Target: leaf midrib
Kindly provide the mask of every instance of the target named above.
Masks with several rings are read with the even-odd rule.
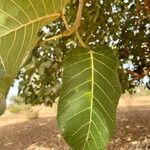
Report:
[[[47,18],[60,17],[61,15],[61,13],[54,13],[52,14],[43,16],[34,20],[28,22],[24,24],[23,24],[20,26],[12,30],[11,30],[5,34],[2,34],[1,37],[5,36],[20,29],[24,27],[29,26],[31,24],[33,24],[42,20],[45,20]]]
[[[91,65],[91,99],[90,114],[89,125],[87,135],[86,140],[84,144],[83,149],[84,150],[85,146],[89,139],[90,135],[90,130],[92,122],[93,107],[94,92],[94,62],[93,53],[94,52],[90,51]]]

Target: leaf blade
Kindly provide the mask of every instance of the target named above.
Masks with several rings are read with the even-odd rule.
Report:
[[[10,85],[11,85],[13,80],[16,76],[20,68],[25,61],[27,57],[37,40],[36,36],[40,28],[47,23],[52,21],[60,17],[61,13],[68,2],[69,1],[61,0],[0,0],[0,69],[3,73],[2,77],[0,74],[0,94],[1,94],[5,97],[7,94],[8,89]],[[6,80],[9,79],[9,81]]]
[[[112,51],[108,48],[99,48],[95,50],[83,49],[76,49],[68,55],[64,63],[64,67],[63,84],[60,99],[58,106],[58,113],[57,118],[60,129],[64,138],[70,146],[74,149],[83,150],[98,149],[104,149],[105,146],[112,134],[115,126],[115,114],[118,101],[121,93],[121,89],[117,75],[117,69],[118,65],[116,61]],[[106,73],[112,76],[105,75]],[[113,91],[110,93],[108,92]]]

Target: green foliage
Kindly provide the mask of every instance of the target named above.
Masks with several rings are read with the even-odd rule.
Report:
[[[13,103],[9,105],[8,110],[12,113],[23,113],[28,120],[33,120],[38,119],[38,113],[39,111],[35,108],[28,104],[26,105],[19,101],[19,102],[18,104],[18,100],[17,103]]]
[[[20,96],[12,96],[11,99],[12,103],[18,104],[19,105],[24,104],[24,99]]]
[[[62,63],[63,53],[65,52],[62,52],[61,47],[57,47],[53,44],[46,44],[39,48],[35,48],[32,53],[32,62],[25,67],[25,72],[21,71],[19,78],[23,79],[20,84],[19,92],[22,97],[24,98],[25,102],[25,103],[29,103],[33,105],[40,104],[44,103],[44,104],[52,106],[53,103],[58,96],[60,91],[61,85],[62,84],[59,79],[61,79],[62,75]],[[39,54],[43,52],[43,55]]]
[[[83,11],[81,25],[77,32],[81,35],[72,34],[68,37],[63,37],[65,34],[61,34],[61,39],[55,41],[45,42],[45,39],[53,37],[61,33],[66,30],[66,22],[64,22],[63,14],[65,13],[66,19],[69,25],[72,26],[76,17],[78,5],[78,0],[41,0],[37,1],[7,0],[0,0],[0,41],[0,114],[4,113],[5,105],[4,100],[12,83],[18,72],[19,73],[17,78],[21,80],[19,92],[25,102],[33,105],[45,103],[47,105],[52,105],[56,98],[60,97],[58,108],[58,122],[63,136],[70,146],[75,149],[104,149],[113,132],[115,125],[115,116],[118,100],[121,93],[120,85],[118,81],[118,74],[122,88],[124,93],[127,90],[131,92],[136,85],[134,81],[139,82],[142,77],[146,75],[149,76],[150,64],[150,51],[149,12],[145,6],[144,1],[118,1],[104,0],[100,1],[94,0],[89,0],[85,1]],[[124,70],[123,65],[130,60],[134,64],[134,70]],[[83,40],[88,49],[82,48]],[[120,63],[118,68],[117,58],[119,58]],[[43,25],[48,32],[42,30]],[[65,8],[68,2],[70,4]],[[20,103],[20,100],[14,100]],[[17,106],[14,110],[18,110]],[[144,68],[148,69],[145,72]],[[62,90],[60,95],[61,85]]]
[[[0,39],[1,37],[0,52],[0,94],[6,96],[7,94],[8,89],[12,83],[13,79],[16,77],[19,70],[23,63],[25,62],[30,51],[33,46],[37,42],[36,35],[40,28],[48,22],[50,22],[60,17],[60,11],[63,11],[66,1],[60,0],[51,1],[47,0],[38,1],[28,1],[16,0],[12,1],[8,0],[0,0],[1,11],[0,14],[1,18],[0,25]],[[40,8],[38,12],[38,10],[39,6]]]
[[[15,104],[11,104],[8,108],[8,110],[12,113],[18,113],[22,111],[22,109],[21,105]]]
[[[81,23],[79,30],[80,35],[84,42],[92,49],[100,45],[108,46],[114,49],[117,49],[116,53],[120,61],[119,72],[119,77],[122,87],[123,92],[130,91],[128,92],[133,93],[136,86],[140,84],[141,77],[148,74],[149,71],[144,72],[143,68],[147,67],[147,70],[150,70],[150,56],[150,49],[149,42],[150,36],[148,24],[150,23],[148,14],[145,9],[144,2],[137,1],[134,3],[130,1],[126,2],[118,1],[113,1],[108,0],[101,2],[94,0],[87,0],[84,5],[82,17],[84,18]],[[23,79],[20,85],[20,95],[24,97],[26,103],[30,103],[34,105],[43,103],[51,106],[57,97],[59,97],[60,93],[62,73],[63,72],[62,65],[63,60],[67,53],[71,52],[71,49],[77,46],[80,46],[77,39],[75,34],[69,37],[65,37],[54,42],[50,42],[46,43],[41,47],[34,47],[32,55],[32,60],[29,66],[27,66],[25,71],[20,74]],[[42,30],[39,35],[43,35],[44,39],[50,37],[60,33],[65,30],[63,21],[60,19],[46,26],[49,31],[46,35]],[[71,1],[66,9],[66,18],[70,25],[72,24],[75,19],[76,12],[78,5],[78,0]],[[130,59],[133,63],[134,67],[133,74],[127,73],[124,72],[123,64],[127,63]],[[51,64],[51,66],[47,68],[43,67],[47,63]],[[43,73],[39,73],[42,67]],[[36,73],[36,76],[33,81],[33,75],[34,77]]]
[[[116,109],[121,92],[121,87],[118,78],[117,74],[118,64],[112,50],[106,47],[99,47],[94,50],[82,48],[74,49],[70,54],[66,56],[64,63],[64,67],[63,84],[61,92],[60,99],[58,105],[58,109],[57,120],[63,136],[69,145],[75,150],[87,150],[104,149],[109,139],[112,135],[114,130],[115,125]]]

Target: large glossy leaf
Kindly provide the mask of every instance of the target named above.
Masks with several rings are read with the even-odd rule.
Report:
[[[36,42],[36,37],[37,33],[42,26],[51,21],[59,17],[60,17],[61,12],[68,1],[69,0],[0,0],[0,94],[5,95],[6,95],[8,88],[12,82],[12,81],[17,74],[20,67],[25,61],[28,53]]]
[[[69,145],[75,150],[103,150],[111,136],[114,130],[115,124],[116,109],[121,92],[121,87],[118,78],[117,74],[118,64],[116,60],[112,50],[108,48],[98,48],[95,50],[86,49],[80,48],[82,49],[76,49],[68,55],[64,63],[64,67],[63,84],[60,98],[58,106],[58,113],[57,118],[60,129],[64,138]]]

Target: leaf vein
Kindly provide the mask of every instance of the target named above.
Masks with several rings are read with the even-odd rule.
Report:
[[[72,101],[66,105],[64,106],[66,107],[63,107],[61,112],[63,112],[63,110],[64,110],[70,105],[78,101],[79,100],[83,97],[91,93],[89,92],[87,93],[86,93],[81,96],[73,101]]]
[[[64,123],[65,124],[61,126],[64,128],[65,127],[68,121],[80,114],[90,109],[90,107],[89,107],[85,109],[80,111],[67,119]]]
[[[84,73],[90,69],[92,68],[87,68],[83,70],[78,73],[70,78],[70,79],[63,83],[63,85],[65,85],[72,81],[73,79],[81,75],[83,74],[81,73]]]
[[[15,0],[11,0],[12,4],[13,2],[15,6],[16,5],[25,15],[28,19],[30,22],[31,20],[28,15],[24,10],[23,8],[19,6],[16,2],[13,1]]]
[[[62,96],[61,99],[63,99],[65,97],[71,92],[77,88],[78,88],[83,85],[91,81],[92,80],[88,80],[84,82],[75,87]]]
[[[64,69],[66,70],[70,68],[71,67],[72,67],[77,64],[84,62],[88,60],[90,60],[90,58],[86,58],[86,59],[78,61],[77,60],[74,64],[73,62],[72,64],[65,68]]]
[[[106,78],[101,74],[96,70],[98,69],[94,69],[96,73],[97,72],[104,80],[105,78],[105,80],[112,88],[117,95],[118,97],[119,95],[112,84],[108,81],[110,80],[106,80],[108,79]]]
[[[98,133],[99,134],[102,141],[105,146],[105,144],[104,139],[103,139],[101,134],[96,125],[94,121],[92,121],[92,122],[96,129]]]
[[[94,83],[100,90],[100,92],[101,90],[103,94],[104,93],[104,94],[107,98],[112,106],[114,107],[114,105],[108,95],[108,94],[105,93],[105,91],[104,92],[103,90],[98,84],[94,82]]]
[[[108,134],[109,132],[107,128],[104,124],[102,120],[100,118],[96,111],[93,109],[93,111],[97,117],[98,119],[101,123],[105,129],[105,130]]]
[[[5,14],[9,17],[14,20],[20,25],[23,24],[21,22],[11,15],[7,13],[1,9],[0,10],[1,12]]]
[[[110,115],[108,113],[103,106],[98,100],[95,96],[94,98],[102,108],[105,112],[106,114],[109,118],[114,125],[114,122]]]
[[[46,6],[44,2],[44,0],[42,0],[43,5],[45,12],[46,16],[48,13],[48,12],[46,8]]]
[[[39,16],[35,8],[34,7],[34,6],[31,0],[28,0],[30,3],[37,17],[39,18]]]
[[[115,60],[111,58],[106,56],[103,54],[101,54],[93,52],[94,54],[100,56],[104,57],[109,60],[116,64],[118,64]]]
[[[103,61],[97,60],[95,57],[94,60],[101,64],[110,70],[114,75],[114,76],[118,78],[118,77],[114,72],[109,66],[105,65],[105,63],[101,62]]]

